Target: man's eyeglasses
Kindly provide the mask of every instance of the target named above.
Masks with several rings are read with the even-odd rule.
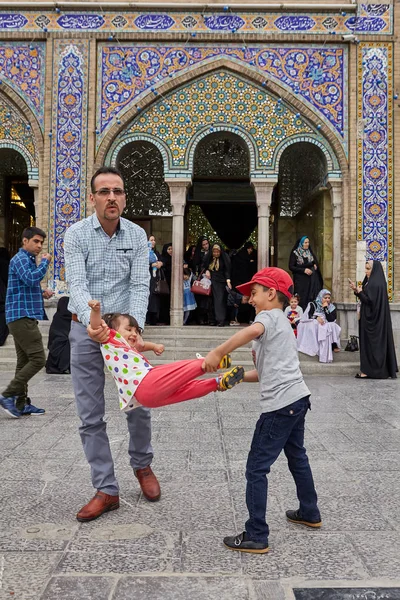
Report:
[[[110,196],[112,192],[116,198],[125,196],[125,192],[126,191],[121,188],[115,188],[111,189],[107,188],[101,188],[101,189],[94,191],[93,194],[97,194],[101,197],[105,198]]]

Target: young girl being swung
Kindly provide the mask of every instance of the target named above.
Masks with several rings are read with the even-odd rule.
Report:
[[[104,361],[118,388],[121,410],[128,411],[141,405],[150,408],[155,408],[204,396],[211,392],[230,389],[242,381],[244,376],[244,369],[240,366],[233,367],[227,372],[212,379],[196,380],[206,371],[203,367],[204,359],[184,360],[162,365],[152,366],[142,352],[152,351],[159,356],[164,350],[164,345],[144,342],[136,319],[127,314],[114,313],[106,314],[101,318],[99,301],[92,300],[88,303],[91,308],[90,325],[94,329],[106,324],[110,329],[108,340],[101,347]],[[220,364],[220,368],[230,367],[230,356],[225,356]]]

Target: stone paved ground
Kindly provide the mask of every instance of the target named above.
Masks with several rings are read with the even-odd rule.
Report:
[[[246,517],[244,472],[246,456],[258,412],[257,385],[241,386],[229,392],[153,412],[154,467],[162,486],[162,500],[154,505],[143,500],[128,463],[125,419],[118,412],[113,381],[108,381],[108,429],[121,488],[121,508],[91,523],[79,524],[73,515],[92,495],[88,466],[84,459],[78,434],[70,376],[37,376],[33,381],[30,390],[34,403],[47,409],[46,416],[12,420],[0,413],[0,525],[0,599],[28,600],[126,600],[281,600],[293,597],[292,587],[331,587],[400,586],[400,381],[357,381],[351,378],[307,377],[313,396],[313,410],[309,413],[306,439],[319,495],[324,527],[319,531],[302,529],[285,521],[284,510],[297,507],[295,491],[283,458],[276,463],[270,478],[269,519],[271,553],[261,556],[235,554],[222,547],[221,537],[241,530]],[[8,380],[10,374],[1,373],[0,384]]]

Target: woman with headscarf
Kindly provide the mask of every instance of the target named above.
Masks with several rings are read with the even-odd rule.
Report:
[[[331,301],[331,292],[326,289],[322,289],[319,293],[314,302],[309,303],[303,315],[297,325],[297,345],[298,351],[311,356],[318,356],[321,363],[333,362],[333,352],[340,352],[340,338],[341,330],[340,326],[336,323],[337,313],[335,305]]]
[[[211,251],[210,261],[207,269],[211,276],[211,283],[214,319],[217,326],[222,327],[226,324],[227,310],[227,294],[226,287],[232,290],[231,279],[231,267],[230,260],[226,252],[224,252],[219,244],[213,244]]]
[[[362,379],[369,378],[376,379],[397,378],[398,368],[394,343],[386,281],[381,262],[375,261],[366,261],[365,270],[365,277],[361,286],[357,287],[354,282],[350,281],[350,287],[361,302],[359,326],[360,354],[360,372],[356,374],[356,378]]]
[[[160,274],[165,277],[168,284],[169,292],[170,293],[161,295],[160,316],[160,323],[170,325],[170,310],[171,290],[172,268],[172,242],[163,245],[162,251],[160,259],[163,264]]]
[[[155,236],[151,235],[149,237],[149,245],[151,245],[152,254],[149,253],[150,289],[146,319],[146,323],[149,325],[156,325],[159,319],[160,311],[160,295],[155,294],[156,281],[160,275],[160,271],[162,264],[159,253],[156,249],[156,240]],[[153,252],[158,260],[152,263],[152,258]]]
[[[68,308],[69,297],[64,296],[59,299],[57,306],[57,310],[53,318],[49,331],[48,348],[49,352],[46,363],[46,372],[52,374],[66,374],[70,373],[70,346],[69,337],[72,315]]]
[[[197,243],[196,248],[193,259],[194,271],[196,276],[199,276],[201,272],[207,270],[210,256],[210,244],[208,238],[204,236],[199,238]]]
[[[293,273],[294,287],[294,291],[300,298],[299,305],[305,310],[309,302],[315,299],[323,286],[323,280],[315,254],[312,250],[308,236],[302,236],[296,243],[292,249],[289,261],[289,270]]]

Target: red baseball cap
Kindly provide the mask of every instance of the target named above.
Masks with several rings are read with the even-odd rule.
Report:
[[[252,284],[257,283],[268,288],[273,288],[283,293],[289,300],[293,296],[294,288],[292,279],[284,270],[276,267],[267,267],[257,272],[252,278],[250,282],[237,286],[236,289],[242,294],[246,296],[251,296],[251,288]]]

